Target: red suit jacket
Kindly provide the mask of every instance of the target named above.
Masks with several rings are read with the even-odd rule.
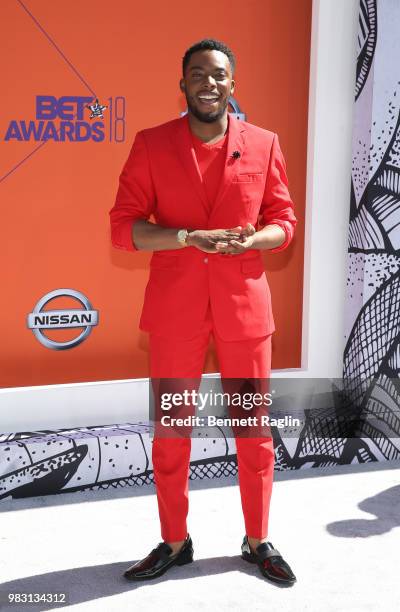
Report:
[[[269,252],[283,250],[292,239],[296,221],[288,188],[285,163],[276,134],[229,116],[227,155],[224,172],[216,199],[212,205],[208,204],[191,139],[188,115],[138,132],[119,179],[119,187],[115,203],[110,213],[112,243],[114,247],[130,251],[136,251],[132,238],[132,222],[153,216],[156,223],[162,226],[180,229],[225,229],[237,226],[277,224],[284,229],[286,236],[285,243]],[[139,326],[143,330],[160,335],[183,338],[190,338],[196,335],[210,303],[216,331],[223,340],[241,340],[269,335],[275,330],[269,288],[260,251],[255,248],[234,256],[202,252],[193,246],[171,250],[155,251],[150,261],[150,272]]]

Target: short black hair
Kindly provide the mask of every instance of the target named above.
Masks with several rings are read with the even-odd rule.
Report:
[[[186,68],[193,53],[198,52],[196,51],[213,50],[220,51],[228,57],[233,75],[236,63],[235,57],[231,49],[226,45],[222,42],[215,39],[209,38],[207,39],[203,39],[197,42],[187,49],[183,57],[182,62],[182,71],[184,75]]]

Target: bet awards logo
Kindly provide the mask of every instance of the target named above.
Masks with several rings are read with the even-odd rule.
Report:
[[[125,141],[125,98],[121,96],[107,98],[107,104],[102,104],[91,96],[63,96],[59,98],[49,95],[36,95],[35,114],[36,120],[16,119],[11,120],[4,136],[4,141],[45,141],[52,140],[56,142],[82,142],[86,141],[99,142],[107,141],[121,142]],[[106,110],[107,122],[104,120]]]
[[[84,294],[72,289],[57,289],[46,294],[38,301],[33,310],[27,317],[27,325],[41,344],[47,348],[58,350],[62,350],[72,348],[78,345],[86,339],[94,326],[98,325],[98,311],[92,309],[92,305]],[[71,340],[65,341],[56,341],[49,338],[43,333],[43,330],[62,329],[67,328],[83,328],[83,331],[77,336]],[[51,301],[60,297],[69,297],[79,302],[83,308],[72,309],[44,310],[47,304]]]

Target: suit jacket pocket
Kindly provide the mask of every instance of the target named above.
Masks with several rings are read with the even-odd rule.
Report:
[[[264,173],[241,173],[243,174],[238,174],[234,177],[233,182],[244,182],[249,183],[258,182],[262,182],[264,177]]]
[[[171,256],[171,255],[158,255],[153,255],[153,256],[150,262],[150,270],[177,270],[180,266],[180,258],[175,255]]]
[[[265,271],[264,264],[262,260],[258,258],[254,258],[250,259],[246,259],[241,262],[241,272],[246,275],[253,276],[257,277],[262,275]]]

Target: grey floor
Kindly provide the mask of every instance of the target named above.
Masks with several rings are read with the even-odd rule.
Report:
[[[238,487],[234,478],[191,484],[189,525],[195,548],[195,563],[169,571],[164,577],[151,582],[135,584],[126,581],[120,574],[131,562],[145,555],[160,539],[155,496],[152,488],[118,490],[69,494],[0,502],[0,531],[1,609],[20,610],[47,610],[51,605],[5,605],[7,593],[67,593],[70,609],[79,610],[119,611],[123,610],[156,611],[210,610],[215,611],[258,610],[286,612],[396,612],[400,610],[400,462],[394,462],[276,474],[272,501],[269,537],[293,568],[298,578],[295,587],[283,589],[265,581],[253,566],[242,561],[239,555],[243,529]]]

